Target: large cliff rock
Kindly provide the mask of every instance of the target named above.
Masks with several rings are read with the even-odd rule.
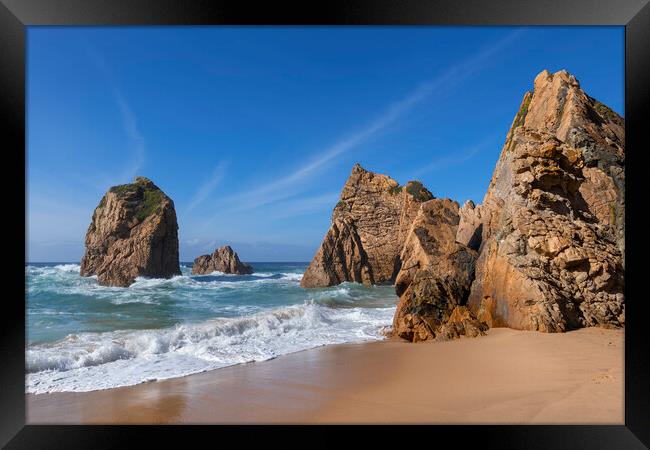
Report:
[[[476,336],[486,330],[487,326],[477,321],[464,306],[467,300],[474,274],[474,263],[477,257],[477,251],[455,241],[459,223],[458,204],[448,199],[435,199],[423,203],[410,229],[401,254],[402,266],[396,280],[396,293],[400,298],[393,321],[393,333],[400,337],[414,342],[432,339],[445,340],[463,335]]]
[[[341,193],[340,200],[334,209],[332,216],[332,223],[320,247],[306,271],[301,281],[302,287],[322,287],[335,285],[347,281],[359,282],[366,284],[392,284],[401,266],[400,254],[407,234],[422,202],[434,198],[418,181],[412,181],[402,186],[388,176],[372,173],[356,164]]]
[[[456,240],[480,251],[468,304],[470,311],[490,325],[541,331],[563,331],[584,326],[622,326],[624,321],[624,120],[610,109],[584,93],[575,77],[562,70],[554,74],[545,71],[536,76],[533,92],[526,94],[507,137],[483,203],[477,206],[468,203],[461,210]]]
[[[251,266],[240,261],[239,257],[230,246],[224,246],[215,250],[212,254],[199,256],[194,261],[192,269],[192,274],[208,274],[217,271],[229,274],[252,274],[253,270]]]
[[[98,284],[112,286],[130,286],[138,276],[165,278],[181,274],[179,264],[178,226],[173,201],[168,197],[151,181],[143,177],[137,177],[133,183],[112,187],[103,197],[93,214],[91,223],[86,234],[84,255],[82,259],[80,272],[82,276],[97,275]]]

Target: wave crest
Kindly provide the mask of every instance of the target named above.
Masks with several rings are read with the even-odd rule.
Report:
[[[395,308],[356,309],[336,310],[311,302],[303,304],[285,307],[244,317],[215,319],[195,324],[181,324],[169,329],[109,332],[105,333],[83,333],[69,336],[58,342],[30,346],[27,352],[27,392],[77,391],[94,390],[107,381],[98,382],[97,378],[108,377],[112,387],[139,383],[151,378],[174,377],[239,363],[266,360],[284,354],[328,344],[384,339],[380,329],[390,323]],[[127,370],[123,364],[131,360],[131,369]]]

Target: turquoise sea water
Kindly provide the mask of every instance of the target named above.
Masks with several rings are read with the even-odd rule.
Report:
[[[202,276],[190,275],[191,263],[181,263],[182,275],[169,279],[139,279],[128,288],[98,286],[96,277],[80,277],[78,264],[30,263],[26,265],[27,348],[26,353],[26,392],[85,391],[135,384],[152,380],[176,377],[244,362],[265,360],[284,354],[329,344],[383,339],[381,330],[391,323],[397,299],[391,286],[368,287],[353,283],[320,289],[303,289],[298,284],[308,263],[252,263],[255,274],[239,276],[216,273]]]

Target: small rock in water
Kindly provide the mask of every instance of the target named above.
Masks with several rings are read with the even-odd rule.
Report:
[[[192,274],[208,274],[217,271],[229,274],[237,274],[239,275],[252,274],[253,270],[251,266],[240,261],[236,252],[229,246],[224,246],[214,251],[211,255],[204,255],[197,257],[194,261],[192,269]]]

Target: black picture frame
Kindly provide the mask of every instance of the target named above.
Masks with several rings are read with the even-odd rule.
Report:
[[[650,6],[647,0],[584,0],[570,1],[508,0],[504,1],[458,0],[425,1],[409,0],[324,1],[296,3],[186,0],[130,1],[72,0],[0,0],[0,105],[5,168],[3,175],[5,214],[14,228],[6,236],[16,245],[14,252],[5,258],[10,268],[5,274],[6,285],[13,287],[4,296],[1,335],[0,403],[1,407],[0,445],[10,448],[110,448],[130,447],[141,433],[150,444],[155,438],[167,444],[175,439],[188,445],[192,434],[200,433],[217,445],[229,437],[248,443],[252,433],[249,427],[162,426],[158,427],[84,426],[51,426],[25,425],[25,305],[19,300],[23,295],[16,260],[26,256],[25,248],[16,243],[25,235],[26,217],[18,214],[26,211],[26,196],[20,197],[17,186],[26,182],[25,151],[25,95],[26,27],[40,25],[270,25],[274,24],[341,25],[620,25],[625,26],[625,94],[627,198],[626,229],[632,243],[626,247],[625,410],[625,424],[618,426],[519,426],[471,426],[377,427],[360,427],[353,430],[365,430],[365,445],[382,444],[389,433],[411,444],[413,435],[433,444],[449,442],[462,446],[469,444],[499,448],[578,449],[647,448],[650,444],[650,351],[643,347],[648,343],[647,310],[648,301],[643,297],[641,227],[645,225],[643,195],[644,158],[649,151],[647,127],[642,124],[650,115]],[[341,441],[326,427],[276,427],[261,427],[266,437],[287,446],[292,444],[280,434],[309,431],[317,436],[310,437],[311,446],[336,445]],[[13,157],[15,162],[7,163],[7,156]]]

